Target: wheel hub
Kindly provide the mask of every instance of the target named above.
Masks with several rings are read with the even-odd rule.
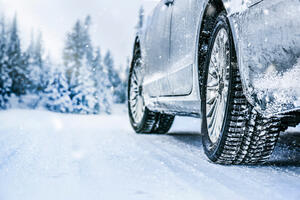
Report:
[[[209,137],[212,143],[216,143],[218,140],[221,134],[225,117],[227,106],[229,86],[229,78],[230,58],[229,39],[227,31],[222,27],[217,34],[214,44],[212,48],[210,62],[208,70],[208,74],[206,94],[207,94],[206,110],[207,128]]]
[[[222,93],[225,86],[224,83],[224,81],[220,80],[219,83],[219,87],[218,91],[219,95],[223,96],[222,95]]]
[[[139,86],[138,95],[141,96],[142,96],[143,90],[143,89],[142,85]]]

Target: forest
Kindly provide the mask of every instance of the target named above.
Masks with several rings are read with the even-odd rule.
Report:
[[[77,20],[72,29],[67,33],[62,54],[62,64],[55,63],[47,53],[43,43],[42,32],[35,36],[32,34],[28,47],[22,46],[23,42],[21,40],[17,17],[14,18],[11,22],[7,22],[3,16],[0,23],[0,109],[6,109],[13,108],[16,104],[33,109],[40,108],[45,108],[51,111],[66,113],[88,114],[111,113],[111,104],[120,103],[125,103],[127,82],[125,73],[128,73],[129,61],[122,67],[116,68],[113,56],[109,50],[103,54],[99,47],[94,45],[91,39],[90,30],[92,20],[88,15],[84,20]]]

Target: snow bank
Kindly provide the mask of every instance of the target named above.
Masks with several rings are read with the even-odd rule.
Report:
[[[40,100],[41,100],[40,96],[36,95],[25,95],[21,97],[18,97],[14,95],[12,95],[9,99],[9,107],[12,109],[34,109],[38,107],[39,107]]]

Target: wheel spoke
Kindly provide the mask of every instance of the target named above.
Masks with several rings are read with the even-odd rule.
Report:
[[[208,83],[207,87],[210,91],[210,89],[214,89],[217,88],[218,84],[219,86],[218,81],[210,81],[212,82]]]
[[[206,90],[207,98],[206,107],[207,115],[206,113],[207,121],[208,134],[213,144],[217,141],[220,136],[221,131],[223,126],[223,122],[225,118],[225,110],[226,110],[229,87],[230,57],[229,42],[228,35],[227,31],[223,28],[218,32],[213,46],[211,52],[210,64],[209,64],[207,84]]]
[[[212,104],[216,101],[216,96],[213,97],[206,102],[211,105]]]
[[[215,73],[217,76],[219,72],[218,69],[219,71],[218,67],[218,63],[217,65],[218,61],[217,62],[218,58],[217,60],[216,55],[214,55],[210,62],[212,65],[209,70],[212,70],[214,74]]]
[[[219,78],[218,77],[217,73],[215,72],[209,72],[208,74],[215,79]]]
[[[208,125],[209,130],[210,129],[215,127],[215,124],[217,120],[215,118],[217,112],[215,111],[218,109],[214,109],[214,111],[212,115],[212,119]]]
[[[134,107],[135,107],[135,106],[137,103],[137,99],[135,98],[136,99],[129,101],[131,102],[131,106]]]
[[[145,109],[144,99],[143,98],[141,90],[142,86],[143,74],[141,70],[142,66],[142,65],[139,58],[138,60],[136,60],[130,76],[131,80],[130,82],[129,103],[131,111],[132,116],[135,123],[139,123],[142,119]]]
[[[216,133],[216,124],[218,121],[218,117],[217,112],[218,114],[217,110],[218,112],[218,108],[217,106],[214,110],[214,111],[212,115],[212,119],[208,125],[208,128],[211,130],[210,135],[213,137],[215,137]]]
[[[214,112],[217,105],[218,99],[217,100],[216,99],[210,108],[209,113],[208,111],[207,117],[210,117],[208,118],[212,117],[213,113]]]

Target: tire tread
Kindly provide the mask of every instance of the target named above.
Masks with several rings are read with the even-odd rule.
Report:
[[[281,127],[281,122],[280,118],[274,117],[267,118],[262,116],[255,110],[253,106],[249,104],[243,93],[241,80],[236,65],[232,65],[235,67],[233,75],[232,98],[232,110],[231,110],[228,122],[228,128],[224,144],[221,148],[216,163],[225,164],[254,164],[267,162],[271,155],[275,147]]]

